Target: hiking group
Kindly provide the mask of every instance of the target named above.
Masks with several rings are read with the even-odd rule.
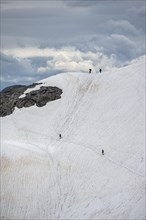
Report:
[[[59,139],[62,139],[62,136],[60,132],[59,137]],[[102,155],[104,155],[104,150],[102,148]]]
[[[93,72],[92,71],[91,67],[89,70],[89,73]],[[100,74],[102,71],[102,69],[99,69]]]

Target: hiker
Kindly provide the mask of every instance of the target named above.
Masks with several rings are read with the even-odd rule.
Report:
[[[102,155],[104,155],[104,150],[102,148]]]
[[[99,69],[100,74],[102,71],[102,69]]]
[[[92,69],[89,69],[89,73],[91,73]]]
[[[62,135],[60,133],[59,136],[60,140],[62,137]]]

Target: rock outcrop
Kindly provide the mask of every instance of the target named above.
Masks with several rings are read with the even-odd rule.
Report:
[[[8,87],[0,92],[0,117],[3,117],[12,114],[15,109],[15,107],[19,108],[28,107],[35,105],[39,107],[46,105],[46,103],[61,98],[62,91],[61,89],[57,87],[47,86],[41,86],[39,90],[35,90],[25,94],[25,97],[21,98],[19,98],[28,88],[32,88],[39,84],[38,83],[34,83],[34,84],[27,86],[23,85],[19,85]]]

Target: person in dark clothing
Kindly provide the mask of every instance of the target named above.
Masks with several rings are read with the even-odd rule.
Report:
[[[100,74],[102,71],[102,69],[99,69]]]
[[[91,73],[92,69],[89,69],[89,73]]]
[[[104,155],[104,150],[102,148],[102,155]]]
[[[60,133],[59,136],[60,140],[62,137],[62,135]]]

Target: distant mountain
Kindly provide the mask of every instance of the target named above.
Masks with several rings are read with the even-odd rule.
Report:
[[[46,102],[40,109],[36,104],[19,108],[15,102],[15,109],[11,114],[1,118],[1,213],[2,219],[25,219],[29,220],[46,219],[125,219],[145,219],[145,125],[144,121],[145,115],[145,57],[140,57],[127,66],[100,73],[64,73],[41,80],[32,88],[27,88],[18,98],[27,105],[26,97],[30,96],[32,100],[40,91],[49,96],[52,91],[46,88],[58,88],[59,98],[54,101]],[[102,148],[105,152],[102,156]]]
[[[2,90],[1,92],[4,93],[2,92],[7,92],[13,89],[22,88],[23,87],[27,87],[24,85],[14,85],[7,87]]]

